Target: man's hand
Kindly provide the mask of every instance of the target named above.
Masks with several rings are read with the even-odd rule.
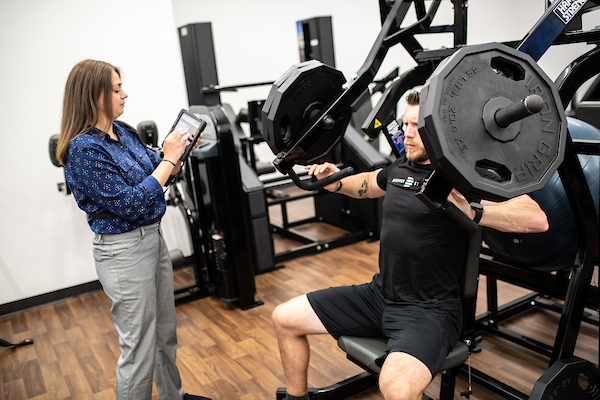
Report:
[[[315,176],[319,180],[320,180],[335,173],[340,171],[338,167],[334,164],[327,162],[323,164],[313,164],[305,167],[306,170],[308,170],[308,174]],[[339,180],[323,187],[325,189],[332,192],[337,190],[339,187]]]
[[[470,205],[467,199],[459,192],[455,189],[452,189],[447,199],[457,206],[461,211],[472,219],[476,218],[475,217],[475,212]]]

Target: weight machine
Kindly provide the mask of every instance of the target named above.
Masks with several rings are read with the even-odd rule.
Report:
[[[282,211],[283,221],[280,225],[272,222],[253,227],[250,238],[259,237],[264,239],[250,243],[254,253],[262,255],[264,261],[255,264],[255,272],[260,273],[269,271],[289,260],[331,249],[366,239],[377,238],[379,231],[379,201],[356,203],[318,190],[298,195],[285,194],[282,189],[293,186],[287,177],[261,177],[261,173],[274,171],[273,165],[263,166],[256,158],[253,147],[263,141],[263,125],[260,118],[260,109],[265,101],[249,101],[247,109],[235,115],[230,106],[221,103],[220,92],[235,91],[244,88],[274,83],[272,82],[247,84],[231,86],[220,86],[218,82],[211,23],[194,23],[179,28],[181,47],[189,101],[193,108],[200,106],[225,108],[234,137],[235,149],[227,148],[227,152],[234,151],[241,156],[237,162],[242,176],[242,186],[246,188],[250,181],[256,188],[256,199],[263,197],[260,201],[262,209],[266,198],[266,207],[279,206]],[[334,157],[351,163],[362,169],[376,169],[386,165],[390,162],[373,149],[362,146],[363,139],[356,128],[348,127],[348,135],[335,150]],[[298,26],[302,25],[305,44],[303,53],[305,57],[323,56],[328,63],[333,63],[333,56],[330,51],[333,45],[330,18],[322,17],[299,22]],[[334,238],[316,239],[299,231],[297,227],[314,222],[326,222],[349,232]],[[315,217],[292,222],[288,221],[287,206],[293,202],[307,198],[314,198]],[[298,247],[274,254],[272,240],[266,240],[264,235],[277,234],[300,243]],[[250,136],[246,136],[242,129],[244,122],[250,127]],[[319,35],[318,45],[309,38]]]
[[[403,94],[413,87],[423,85],[419,129],[429,155],[436,170],[419,196],[430,206],[446,210],[469,231],[474,229],[469,218],[450,209],[444,199],[454,186],[467,196],[495,200],[507,199],[542,188],[557,169],[575,215],[578,236],[577,251],[570,269],[570,276],[534,273],[502,263],[484,252],[480,258],[480,272],[488,276],[490,292],[498,278],[564,301],[554,347],[541,350],[554,366],[539,381],[530,398],[541,400],[557,389],[574,373],[587,374],[590,382],[588,388],[570,388],[572,394],[592,396],[600,381],[597,366],[586,368],[572,358],[585,306],[598,308],[597,289],[591,289],[591,278],[598,255],[599,239],[595,206],[577,157],[578,153],[600,154],[600,141],[575,141],[568,135],[564,110],[580,86],[599,72],[598,46],[573,62],[555,83],[551,82],[535,63],[551,45],[583,42],[600,43],[600,31],[574,32],[565,29],[567,25],[575,23],[582,13],[597,9],[598,1],[555,1],[521,42],[466,48],[466,1],[454,1],[454,26],[430,26],[440,2],[432,1],[427,10],[424,1],[396,1],[392,6],[381,0],[382,29],[365,62],[351,82],[342,86],[337,72],[322,65],[303,63],[290,68],[275,84],[263,108],[263,123],[266,139],[276,156],[274,164],[281,172],[287,174],[302,188],[310,190],[334,182],[354,172],[349,168],[319,182],[300,182],[292,167],[297,164],[310,164],[329,152],[344,134],[351,109],[368,97],[368,87],[390,47],[401,43],[415,59],[417,66],[403,74],[388,86],[381,99],[363,125],[363,130],[370,135],[386,134],[392,110]],[[462,125],[453,130],[453,107],[460,108],[469,103],[467,98],[460,105],[453,97],[460,98],[460,92],[471,94],[468,89],[471,78],[487,95],[474,102],[490,101],[492,119],[497,126],[489,127],[484,104],[472,104],[468,112],[483,108],[479,121],[469,120],[464,112],[460,115],[474,131],[484,137],[495,155],[486,158],[468,149],[484,145]],[[279,101],[307,81],[312,83],[310,93],[302,93],[303,99],[297,106],[311,116],[291,122],[285,111],[279,112]],[[474,303],[466,309],[465,337],[474,351],[480,330],[498,334],[489,321],[475,316]],[[433,51],[424,50],[415,38],[416,34],[454,32],[455,48]],[[474,381],[509,399],[527,399],[526,395],[479,371],[471,370]],[[517,116],[527,105],[520,92],[542,96],[542,109]],[[499,184],[475,176],[473,165],[493,170],[502,178]],[[418,22],[403,28],[399,27],[413,4]],[[535,139],[527,145],[524,137],[551,130],[553,137],[548,141]],[[517,133],[514,138],[501,137],[518,124],[527,135]],[[512,341],[530,348],[533,340],[522,337]],[[512,305],[505,315],[513,316],[524,309]],[[495,77],[478,63],[486,57],[487,69],[499,72]],[[339,398],[326,393],[317,392],[314,398]],[[505,125],[500,119],[504,112],[513,115]],[[523,144],[523,151],[515,151],[514,143]],[[309,108],[316,101],[322,105],[317,108]],[[509,165],[516,156],[519,165]],[[360,351],[377,351],[365,346]],[[481,75],[492,80],[476,80]],[[510,148],[510,156],[501,153]],[[464,136],[452,136],[457,131]]]

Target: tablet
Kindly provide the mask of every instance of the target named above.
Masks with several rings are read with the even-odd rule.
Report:
[[[184,109],[182,109],[169,132],[169,134],[175,130],[180,129],[184,129],[188,131],[190,135],[190,138],[180,159],[181,162],[186,161],[195,144],[198,140],[207,123],[193,114]]]

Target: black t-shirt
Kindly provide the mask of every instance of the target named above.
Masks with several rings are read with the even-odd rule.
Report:
[[[441,308],[449,310],[460,310],[460,273],[465,261],[469,236],[467,232],[445,212],[441,210],[431,210],[415,196],[423,181],[432,170],[430,165],[417,164],[401,157],[380,172],[377,177],[378,185],[386,191],[383,203],[383,220],[380,239],[380,273],[373,277],[386,299],[399,302],[427,302],[438,303]]]

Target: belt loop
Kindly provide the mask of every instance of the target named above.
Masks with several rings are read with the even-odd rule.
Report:
[[[146,227],[142,226],[140,228],[141,236],[142,240],[143,239],[145,235],[145,230],[144,228]]]

